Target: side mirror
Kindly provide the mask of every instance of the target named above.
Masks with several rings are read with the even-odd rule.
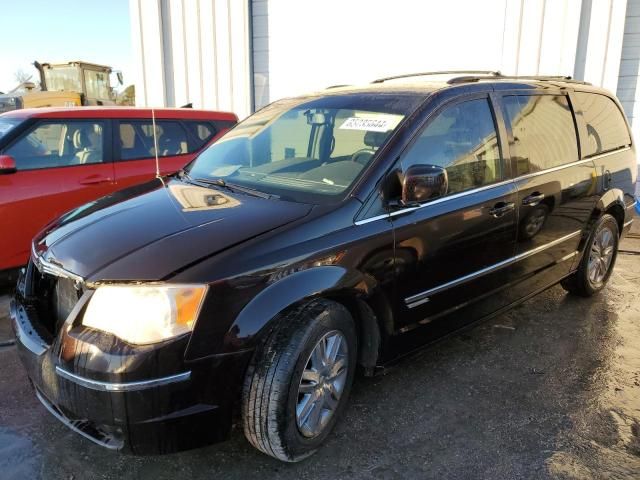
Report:
[[[14,173],[17,171],[15,159],[11,156],[7,155],[0,155],[0,174],[9,174]]]
[[[446,195],[448,188],[448,179],[446,170],[442,167],[431,165],[413,165],[407,169],[403,176],[402,185],[402,203],[405,205],[413,205],[422,203],[426,201],[435,199]]]

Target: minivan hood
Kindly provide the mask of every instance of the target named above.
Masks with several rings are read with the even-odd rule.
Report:
[[[263,198],[197,185],[174,179],[159,179],[118,192],[73,210],[45,229],[34,241],[34,249],[43,259],[90,281],[142,280],[147,281],[162,280],[183,269],[232,246],[305,216],[311,209],[310,205]]]

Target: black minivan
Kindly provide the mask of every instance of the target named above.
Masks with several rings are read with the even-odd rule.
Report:
[[[275,102],[241,122],[180,172],[120,191],[72,211],[46,227],[33,241],[31,261],[21,275],[10,312],[20,355],[40,401],[56,417],[82,435],[107,448],[137,453],[162,453],[191,448],[227,438],[235,411],[239,411],[246,436],[257,449],[284,461],[298,461],[313,453],[327,437],[346,405],[357,367],[365,376],[434,339],[506,310],[559,282],[570,292],[587,297],[604,288],[614,266],[618,243],[632,223],[637,164],[630,130],[617,100],[607,91],[563,77],[526,77],[450,72],[444,76],[423,74],[383,79],[362,87],[341,87]]]

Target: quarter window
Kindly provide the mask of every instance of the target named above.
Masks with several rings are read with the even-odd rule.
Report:
[[[436,116],[423,131],[401,161],[404,170],[414,164],[426,164],[439,166],[446,169],[449,181],[448,195],[490,184],[502,179],[502,163],[494,119],[487,98],[462,102],[447,108]]]
[[[4,153],[15,158],[17,170],[27,170],[99,163],[104,162],[103,143],[104,122],[84,121],[56,122],[42,122],[6,149]]]
[[[121,160],[130,160],[148,158],[155,156],[155,144],[153,134],[153,123],[150,121],[131,121],[133,122],[120,121],[120,126],[119,130],[121,146]],[[158,148],[158,157],[164,157],[185,154],[189,152],[188,146],[187,133],[180,123],[169,121],[156,121],[156,129]]]
[[[543,95],[530,95],[526,96],[507,96],[503,98],[503,104],[506,116],[506,120],[511,127],[512,137],[510,144],[510,152],[517,176],[540,171],[573,162],[578,160],[577,140],[573,116],[565,96]]]
[[[199,149],[217,133],[212,124],[205,122],[188,121],[190,122],[184,122],[184,124],[191,134],[193,140],[190,142],[189,151],[194,151]]]
[[[576,92],[575,96],[582,110],[587,129],[587,148],[584,156],[600,154],[630,145],[631,141],[627,126],[623,116],[620,110],[612,99],[603,95],[583,92]]]

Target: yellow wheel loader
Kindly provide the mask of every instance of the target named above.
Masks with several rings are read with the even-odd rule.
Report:
[[[0,95],[0,113],[15,109],[59,106],[116,105],[116,94],[111,84],[111,75],[116,74],[118,83],[122,85],[122,72],[113,71],[111,67],[79,61],[67,62],[69,63],[54,64],[34,62],[35,67],[40,73],[40,90],[31,82],[24,82],[11,92]]]

